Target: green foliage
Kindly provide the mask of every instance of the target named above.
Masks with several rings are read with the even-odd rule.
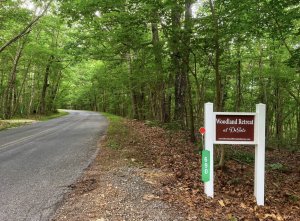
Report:
[[[25,119],[24,119],[17,117],[11,120],[0,120],[0,131],[3,130],[11,128],[18,127],[37,121],[45,121],[61,117],[69,114],[70,113],[60,110],[59,109],[56,113],[48,114],[47,116],[43,115],[32,115]]]
[[[292,201],[290,202],[295,203],[299,201],[300,199],[300,197],[296,195],[292,194],[288,196],[289,201]]]
[[[13,40],[19,33],[35,19],[36,15],[34,11],[25,7],[22,1],[4,1],[3,6],[5,7],[0,7],[6,18],[1,20],[2,24],[0,28],[1,33],[0,42],[0,48],[12,39],[13,43],[0,53],[0,61],[3,64],[0,69],[0,104],[0,116],[4,118],[10,118],[16,116],[24,117],[33,114],[49,114],[56,110],[59,99],[60,86],[63,78],[63,71],[70,62],[64,62],[70,58],[63,49],[65,42],[68,40],[65,33],[66,29],[62,19],[50,13],[39,19],[39,22],[32,25],[18,40]]]
[[[273,164],[268,164],[267,167],[267,169],[281,171],[279,172],[283,172],[287,171],[287,167],[284,165],[280,163],[271,163]]]
[[[28,123],[20,122],[16,122],[10,123],[12,122],[6,122],[0,121],[0,131],[5,130],[11,128],[19,127],[27,124]]]
[[[255,111],[255,104],[264,102],[267,106],[267,145],[277,148],[292,146],[299,149],[300,137],[300,120],[299,29],[299,9],[297,1],[263,0],[256,4],[251,1],[203,1],[189,18],[187,6],[195,1],[129,0],[91,0],[83,1],[59,0],[45,16],[25,35],[0,54],[0,107],[0,115],[4,118],[8,111],[12,115],[29,115],[34,112],[51,112],[57,108],[84,109],[106,112],[148,121],[152,125],[160,124],[170,129],[185,129],[194,134],[194,127],[203,126],[203,107],[205,102],[218,102],[218,108],[223,111]],[[9,1],[0,2],[0,47],[31,21],[34,12],[22,6],[20,1]],[[20,59],[16,65],[15,82],[13,76],[16,54],[21,49]],[[252,158],[242,155],[236,155],[241,161],[251,162]]]
[[[36,117],[35,115],[34,119],[37,119],[41,121],[45,121],[61,117],[65,116],[69,114],[68,112],[61,110],[59,110],[55,113],[54,113],[46,115],[41,116],[37,118]]]
[[[109,121],[110,123],[114,124],[118,124],[123,121],[123,118],[119,116],[107,113],[105,113],[101,112],[101,114],[105,116]]]
[[[109,148],[116,150],[120,149],[120,144],[115,140],[109,140],[107,144]]]
[[[128,129],[123,122],[124,120],[123,118],[112,114],[106,113],[100,113],[103,115],[109,120],[109,125],[107,133],[110,137],[107,144],[111,149],[117,150],[121,148],[122,147],[121,142],[122,144],[121,137],[127,137],[128,132],[129,133]]]
[[[153,121],[147,120],[146,119],[145,124],[151,127],[154,127],[161,126],[160,122],[156,121]]]
[[[246,151],[240,151],[236,150],[231,153],[230,157],[239,161],[249,164],[253,164],[255,159],[255,158],[254,154]]]

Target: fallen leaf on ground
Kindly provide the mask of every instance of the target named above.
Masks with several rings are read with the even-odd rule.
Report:
[[[145,194],[143,197],[144,200],[148,200],[149,201],[155,199],[159,199],[159,196],[158,196],[151,194]]]
[[[222,200],[220,200],[218,201],[221,206],[224,207],[225,207],[224,201]]]

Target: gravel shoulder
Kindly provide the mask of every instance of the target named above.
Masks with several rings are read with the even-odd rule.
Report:
[[[187,220],[185,212],[180,209],[180,205],[172,205],[163,199],[163,191],[161,187],[168,180],[168,175],[160,170],[147,168],[138,164],[134,158],[129,159],[125,157],[123,153],[117,150],[113,150],[107,147],[107,138],[99,143],[100,151],[94,162],[88,167],[84,174],[75,184],[69,187],[72,189],[65,199],[61,208],[59,208],[53,220],[57,221],[68,220],[74,220],[117,221],[121,220],[140,221],[174,221]]]

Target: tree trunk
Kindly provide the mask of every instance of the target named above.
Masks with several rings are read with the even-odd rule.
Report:
[[[220,70],[220,61],[221,53],[219,39],[219,31],[218,18],[215,9],[215,7],[212,0],[209,0],[210,7],[213,21],[214,31],[215,31],[214,40],[215,59],[214,62],[215,73],[215,77],[216,99],[216,111],[219,112],[223,111],[223,91],[222,78]]]
[[[62,74],[62,71],[59,71],[56,81],[53,88],[52,88],[49,102],[48,106],[49,108],[47,109],[53,112],[56,111],[55,104],[54,106],[55,102],[55,98],[56,99],[59,88],[60,83]],[[97,103],[95,100],[95,107]],[[96,94],[95,95],[96,97]],[[95,99],[96,101],[96,98]]]
[[[222,112],[223,110],[223,91],[222,76],[220,70],[220,62],[221,54],[219,34],[218,16],[216,13],[215,7],[213,1],[214,0],[209,0],[209,3],[213,22],[214,36],[214,43],[215,57],[214,61],[215,77],[216,99],[216,111],[218,112]],[[219,165],[222,169],[224,167],[225,163],[225,149],[224,145],[220,145],[220,157],[218,167]]]
[[[138,100],[138,95],[136,91],[137,90],[136,86],[135,81],[133,78],[133,72],[131,52],[130,51],[127,55],[129,72],[129,78],[131,86],[131,90],[132,106],[133,118],[135,119],[139,119],[139,115]]]
[[[44,77],[44,81],[41,96],[41,101],[40,110],[40,114],[46,114],[47,110],[46,109],[46,99],[47,89],[49,85],[49,77],[51,70],[51,66],[54,59],[54,57],[52,54],[49,58],[46,68]]]
[[[298,104],[297,113],[297,143],[296,144],[299,149],[300,147],[300,107]]]
[[[266,104],[266,135],[265,133],[266,141],[266,146],[268,146],[269,141],[272,128],[271,125],[273,114],[270,110],[268,95],[268,89],[271,82],[271,80],[270,78],[266,79],[264,79],[263,72],[264,67],[264,63],[263,56],[264,56],[263,51],[264,50],[262,45],[260,45],[260,54],[258,66],[259,70],[259,92],[258,99],[260,103],[262,103]]]
[[[275,91],[274,89],[275,95],[275,102],[274,106],[275,116],[275,128],[276,146],[278,149],[280,148],[282,144],[283,128],[283,119],[282,106],[283,108],[282,101],[281,92],[278,80],[278,78],[275,83]]]
[[[21,56],[23,49],[24,49],[25,41],[23,41],[17,51],[13,61],[13,66],[10,75],[10,79],[7,88],[6,92],[5,105],[5,111],[4,116],[7,120],[7,118],[11,118],[13,113],[14,94],[14,90],[16,85],[17,71],[17,69]]]
[[[5,93],[4,80],[6,78],[5,76],[5,72],[1,70],[0,86],[0,112],[1,116],[0,117],[3,118],[4,118],[4,114],[5,110],[4,111],[5,105],[4,106],[5,98],[4,100],[5,96],[4,97]],[[1,60],[0,62],[2,63],[5,61]]]
[[[194,108],[192,96],[191,85],[189,77],[190,63],[190,51],[191,53],[190,44],[192,32],[192,14],[191,10],[192,2],[191,0],[186,0],[185,3],[185,19],[183,41],[184,42],[183,47],[183,54],[182,59],[183,57],[182,68],[182,74],[185,78],[185,82],[182,83],[187,85],[185,85],[188,95],[189,104],[188,104],[190,119],[189,117],[190,123],[190,127],[189,125],[190,131],[190,137],[192,142],[196,142],[195,133],[195,127],[194,112],[193,110]]]
[[[191,84],[189,79],[189,75],[187,78],[188,84],[188,90],[189,106],[190,123],[190,136],[191,142],[195,142],[196,141],[195,132],[195,124],[194,113],[193,108],[194,108],[192,95],[191,88]]]
[[[158,93],[159,100],[160,106],[160,113],[159,120],[164,123],[168,122],[167,121],[166,105],[167,105],[166,101],[165,86],[165,82],[163,74],[162,53],[162,46],[160,42],[159,36],[158,25],[157,23],[153,23],[151,24],[152,36],[152,41],[154,53],[155,61],[156,74],[157,74],[156,92],[154,93]],[[157,112],[155,109],[155,113]],[[158,118],[157,115],[156,118]]]
[[[242,70],[241,63],[241,52],[240,43],[238,42],[237,56],[238,56],[237,66],[236,79],[236,94],[235,111],[238,112],[239,112],[241,107],[242,94],[241,91],[241,68]]]
[[[27,115],[28,117],[31,113],[33,103],[35,95],[35,79],[34,72],[30,77],[30,99],[29,104],[27,110]]]
[[[175,104],[174,117],[174,121],[178,122],[181,126],[182,127],[184,127],[184,121],[185,103],[186,81],[186,76],[184,76],[184,71],[182,74],[181,65],[182,56],[180,48],[181,42],[180,43],[181,35],[180,31],[181,29],[181,24],[180,20],[181,16],[181,11],[180,7],[177,2],[173,7],[171,12],[172,32],[170,47],[171,49],[171,58],[175,79]]]
[[[165,112],[165,116],[164,114],[165,120],[164,118],[165,123],[167,123],[171,121],[171,117],[172,107],[171,109],[172,103],[172,96],[171,92],[167,92],[169,93],[166,93],[165,108],[166,106]],[[173,86],[173,76],[170,72],[169,74],[167,86],[167,90],[168,88],[169,90],[170,91],[170,90]]]

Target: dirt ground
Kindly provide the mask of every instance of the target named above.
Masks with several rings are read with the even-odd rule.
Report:
[[[138,164],[135,159],[131,159],[123,158],[118,151],[112,150],[104,146],[107,141],[104,141],[99,154],[95,160],[85,172],[78,182],[71,186],[71,192],[67,196],[62,207],[57,212],[53,220],[57,221],[68,220],[75,220],[82,221],[86,220],[105,221],[121,221],[126,220],[139,221],[143,220],[148,221],[173,221],[187,220],[185,212],[181,209],[179,205],[173,205],[163,200],[163,193],[160,187],[168,175],[159,170],[146,168]]]
[[[100,150],[98,156],[77,182],[70,187],[71,191],[66,197],[62,206],[57,212],[53,220],[93,220],[98,221],[145,220],[149,221],[160,220],[226,220],[230,221],[241,220],[271,220],[276,221],[287,220],[296,221],[300,220],[300,153],[280,150],[266,151],[266,185],[265,206],[257,206],[253,194],[253,176],[254,172],[253,165],[253,148],[240,146],[226,147],[227,153],[226,167],[222,170],[215,170],[215,197],[211,199],[207,198],[203,192],[204,187],[200,179],[201,164],[197,146],[189,142],[186,135],[181,132],[168,132],[158,127],[150,126],[143,122],[128,120],[119,125],[117,130],[110,130],[107,137],[99,143]]]

